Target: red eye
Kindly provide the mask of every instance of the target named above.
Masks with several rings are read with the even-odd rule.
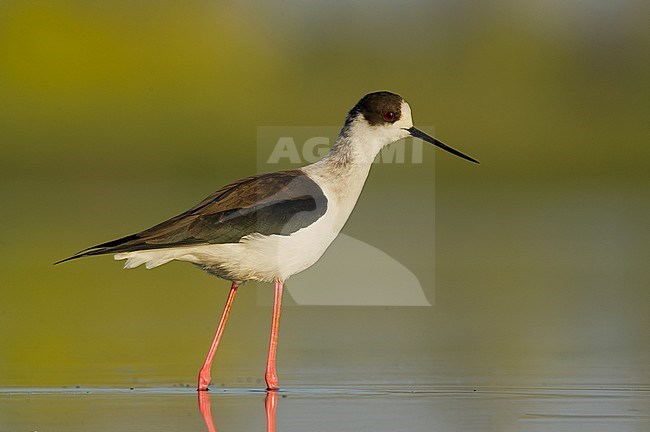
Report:
[[[383,117],[385,121],[390,122],[394,122],[396,119],[395,113],[391,111],[387,111],[383,113]]]

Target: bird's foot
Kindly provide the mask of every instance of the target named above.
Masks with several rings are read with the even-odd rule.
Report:
[[[205,371],[202,369],[199,374],[197,391],[207,391],[211,381],[211,377],[210,372],[209,370]]]
[[[267,385],[267,390],[278,390],[279,388],[279,381],[277,375],[277,373],[273,372],[267,372],[265,376],[265,378]]]

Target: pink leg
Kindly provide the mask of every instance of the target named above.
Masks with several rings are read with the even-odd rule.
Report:
[[[283,282],[276,279],[275,284],[274,301],[272,322],[270,339],[267,362],[265,376],[268,390],[278,390],[278,379],[276,369],[276,354],[278,342],[278,334],[282,300]]]
[[[222,314],[217,330],[207,355],[199,374],[197,391],[207,391],[211,380],[211,376],[210,372],[214,356],[218,347],[221,338],[223,333],[238,286],[234,281],[231,286],[227,301]]]

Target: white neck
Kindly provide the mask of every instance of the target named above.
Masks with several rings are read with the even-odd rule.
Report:
[[[368,175],[373,161],[383,146],[373,134],[363,133],[363,124],[359,121],[354,121],[345,126],[328,154],[322,159],[303,168],[306,173],[317,181],[320,185],[334,194],[336,199],[352,198],[356,202]]]
[[[334,224],[334,230],[340,230],[352,211],[360,195],[374,160],[383,147],[402,138],[409,136],[407,129],[413,126],[410,107],[407,103],[403,102],[401,107],[402,117],[399,121],[391,124],[371,126],[361,113],[354,117],[348,116],[336,142],[330,151],[324,158],[317,162],[302,168],[305,173],[319,184],[329,201],[333,201],[338,222]]]

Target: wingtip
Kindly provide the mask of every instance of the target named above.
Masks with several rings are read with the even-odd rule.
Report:
[[[53,265],[57,265],[65,262],[84,257],[92,255],[92,248],[88,248],[90,249],[85,249],[76,253],[73,255],[64,259],[54,262]]]
[[[81,256],[75,255],[72,256],[55,262],[54,261],[53,265],[57,265],[80,257]]]

